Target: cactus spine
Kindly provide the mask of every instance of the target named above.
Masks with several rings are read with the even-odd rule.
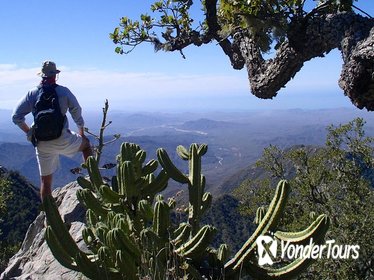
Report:
[[[73,270],[80,271],[91,279],[138,279],[146,276],[156,280],[167,279],[201,279],[205,278],[234,280],[249,274],[256,279],[288,279],[298,274],[310,264],[310,259],[297,259],[288,264],[276,268],[258,267],[256,260],[256,239],[272,230],[276,239],[296,244],[304,244],[312,240],[316,243],[322,242],[329,225],[329,218],[325,215],[319,215],[305,231],[291,232],[276,231],[278,223],[284,210],[290,188],[286,181],[280,181],[276,189],[275,194],[268,208],[261,207],[257,210],[255,222],[258,228],[232,259],[228,260],[229,250],[225,243],[217,249],[209,247],[217,230],[211,225],[200,225],[201,218],[211,205],[212,195],[205,191],[205,178],[201,171],[201,159],[207,152],[207,145],[192,144],[188,149],[179,145],[176,152],[181,159],[188,162],[188,174],[185,174],[176,167],[164,149],[157,150],[158,161],[150,160],[146,163],[147,154],[137,144],[123,143],[117,158],[117,174],[112,177],[111,184],[104,183],[99,170],[97,162],[94,158],[90,158],[85,165],[88,170],[89,179],[79,177],[77,181],[83,188],[77,192],[77,197],[87,209],[86,216],[87,226],[82,232],[82,236],[91,253],[86,253],[80,250],[72,239],[59,214],[56,204],[51,196],[45,198],[44,205],[49,226],[46,231],[46,240],[53,254],[62,265]],[[189,204],[187,221],[175,226],[172,221],[171,215],[176,203],[173,199],[166,201],[159,193],[165,189],[170,178],[182,184],[188,184]],[[155,175],[160,162],[162,169]]]

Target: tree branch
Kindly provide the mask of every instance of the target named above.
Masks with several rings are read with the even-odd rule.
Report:
[[[362,63],[367,75],[373,75],[374,71],[373,60],[374,55],[373,46],[374,41],[373,37],[373,33],[369,36],[370,31],[374,25],[374,20],[369,19],[353,13],[339,13],[324,16],[312,17],[305,22],[301,22],[292,26],[288,33],[288,41],[283,42],[277,51],[273,59],[264,59],[254,37],[245,30],[241,30],[234,35],[234,40],[239,43],[241,53],[245,60],[252,93],[259,98],[270,99],[276,96],[278,92],[300,70],[305,62],[313,58],[323,56],[333,49],[338,48],[342,51],[344,62],[344,69],[348,68],[351,72],[358,69],[352,69],[352,60],[365,59]],[[359,82],[365,82],[359,86],[357,82],[352,86],[357,89],[354,93],[346,91],[346,95],[350,96],[355,105],[362,108],[365,107],[369,110],[374,110],[374,98],[372,92],[367,90],[374,84],[373,80],[358,78]],[[345,90],[348,88],[345,76],[347,76],[342,74],[340,86]],[[365,99],[364,103],[356,100],[358,95]],[[363,97],[370,94],[370,103],[368,98]],[[361,40],[365,41],[359,44]],[[354,56],[350,56],[353,52]]]
[[[218,34],[221,29],[220,25],[218,24],[217,13],[217,0],[205,0],[206,16],[206,21],[209,29],[207,35],[210,36],[216,40],[226,55],[229,57],[232,67],[239,70],[243,68],[245,64],[244,58],[243,58],[237,45],[231,43],[227,38],[223,38]]]

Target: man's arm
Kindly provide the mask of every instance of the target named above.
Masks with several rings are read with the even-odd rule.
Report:
[[[25,120],[25,116],[31,112],[32,110],[33,105],[32,98],[32,94],[29,92],[26,96],[19,101],[14,110],[12,116],[12,120],[15,124],[19,126],[21,130],[25,132],[27,134],[30,129],[28,125],[26,124]]]
[[[78,128],[78,133],[82,136],[84,136],[84,120],[82,116],[82,109],[76,97],[72,94],[70,90],[67,89],[68,104],[68,108],[71,115]]]
[[[23,123],[22,123],[18,125],[22,131],[23,130],[26,134],[29,132],[30,128],[24,121]]]

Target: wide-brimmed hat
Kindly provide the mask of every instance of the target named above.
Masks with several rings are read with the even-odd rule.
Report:
[[[40,76],[44,78],[50,77],[59,73],[60,73],[60,70],[57,69],[55,63],[51,61],[44,61],[42,65],[41,71],[37,74]]]

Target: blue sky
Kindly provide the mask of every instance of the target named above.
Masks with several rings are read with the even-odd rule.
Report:
[[[190,47],[184,51],[187,59],[183,60],[179,53],[154,52],[152,46],[145,45],[137,48],[130,55],[120,56],[114,52],[115,46],[109,38],[109,34],[117,25],[122,16],[136,17],[141,12],[147,11],[151,1],[127,0],[80,0],[76,1],[16,0],[9,1],[4,0],[0,2],[0,33],[2,37],[0,57],[0,108],[11,109],[27,90],[39,82],[38,72],[42,61],[49,59],[55,61],[62,71],[58,83],[68,86],[77,96],[82,106],[89,110],[100,109],[107,97],[113,109],[128,111],[156,111],[223,110],[234,111],[238,110],[267,109],[352,107],[351,103],[343,94],[337,84],[342,63],[339,52],[334,51],[322,59],[315,59],[306,63],[304,68],[296,76],[273,100],[260,100],[254,97],[250,93],[245,69],[238,71],[232,69],[228,60],[219,47],[214,44],[198,48]],[[374,1],[360,0],[355,4],[374,16]]]

